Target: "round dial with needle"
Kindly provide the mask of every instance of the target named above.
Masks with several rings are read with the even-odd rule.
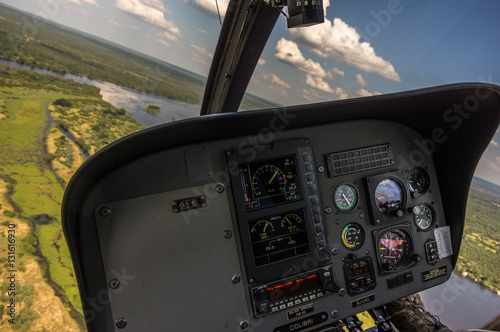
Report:
[[[405,267],[410,260],[412,252],[412,247],[410,235],[404,229],[393,229],[384,232],[379,235],[377,248],[378,258],[383,270],[388,271],[398,270]]]
[[[253,176],[252,181],[252,185],[255,197],[257,198],[279,194],[281,194],[286,191],[286,185],[287,181],[285,175],[281,169],[273,165],[264,165],[257,170]]]
[[[352,210],[356,207],[358,200],[358,194],[356,190],[352,185],[348,184],[340,184],[334,189],[333,199],[335,206],[339,211],[344,212],[348,212]]]
[[[286,215],[283,219],[281,223],[281,227],[283,227],[287,229],[288,233],[292,233],[297,232],[304,230],[304,226],[303,221],[298,215],[294,213],[291,213]]]
[[[270,221],[263,219],[264,220],[257,221],[250,230],[252,234],[252,237],[257,241],[262,240],[266,240],[273,236],[273,234],[275,230],[273,225]]]

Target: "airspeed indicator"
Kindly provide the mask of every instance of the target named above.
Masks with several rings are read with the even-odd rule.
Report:
[[[348,212],[352,210],[356,207],[358,200],[358,195],[356,189],[352,185],[348,184],[341,184],[335,188],[333,196],[333,200],[336,208],[342,212]]]

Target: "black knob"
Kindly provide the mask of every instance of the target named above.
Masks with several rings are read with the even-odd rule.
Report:
[[[325,281],[323,285],[324,290],[334,293],[338,292],[340,289],[340,288],[333,280],[329,279]]]

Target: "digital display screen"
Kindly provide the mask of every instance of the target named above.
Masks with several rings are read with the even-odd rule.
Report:
[[[257,267],[305,254],[310,252],[310,248],[305,218],[303,209],[276,214],[249,221],[249,229],[251,238],[251,242],[256,266]]]
[[[260,208],[268,207],[292,201],[302,200],[297,169],[296,160],[294,155],[255,162],[239,165],[240,178],[243,191],[245,209],[248,211]]]
[[[296,295],[304,293],[321,287],[320,277],[318,273],[315,273],[306,277],[302,277],[279,284],[272,285],[266,289],[267,299],[272,302],[276,302],[280,300],[292,297]]]

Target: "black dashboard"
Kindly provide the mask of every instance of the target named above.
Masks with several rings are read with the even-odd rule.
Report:
[[[462,233],[468,189],[476,164],[499,124],[499,96],[497,87],[467,84],[357,100],[235,114],[207,116],[149,129],[116,142],[87,161],[73,178],[63,203],[63,225],[74,262],[89,330],[257,331],[313,331],[355,314],[445,282],[450,277],[457,259]],[[455,103],[467,103],[473,96],[478,103],[458,128],[445,116]]]

